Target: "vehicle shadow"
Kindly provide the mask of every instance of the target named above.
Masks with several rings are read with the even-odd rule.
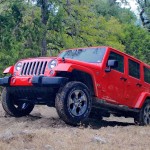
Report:
[[[6,122],[12,121],[10,122],[14,123],[18,122],[23,122],[30,126],[39,127],[39,123],[40,125],[40,127],[46,127],[59,128],[70,127],[72,126],[68,125],[61,119],[57,116],[49,117],[44,116],[39,113],[34,113],[34,114],[18,118],[12,117],[11,117],[8,115],[2,115],[1,118],[5,119]],[[105,120],[95,119],[87,118],[83,123],[78,126],[75,127],[80,128],[84,128],[99,129],[103,127],[110,127],[121,126],[123,127],[128,126],[132,126],[136,124],[128,122],[127,121],[126,123],[124,119],[123,121],[125,122],[121,122],[122,121],[121,119],[116,121],[110,119],[109,121],[104,119]]]
[[[112,121],[102,120],[87,118],[89,119],[87,119],[81,124],[79,125],[81,126],[77,126],[75,127],[84,128],[99,129],[103,127],[108,127],[123,126],[121,127],[136,125],[133,123],[125,122],[121,122],[121,120],[119,121]],[[33,121],[41,121],[39,122],[44,123],[44,126],[47,126],[55,128],[60,127],[58,128],[63,127],[69,127],[69,125],[68,125],[58,117],[43,118],[42,116],[32,115],[28,115],[30,116],[26,116],[28,117],[28,122],[30,119],[31,123]]]
[[[88,119],[84,122],[84,126],[87,127],[89,127],[93,129],[99,129],[103,127],[109,127],[122,126],[122,127],[134,125],[136,124],[127,122],[113,121],[102,120],[94,119]]]

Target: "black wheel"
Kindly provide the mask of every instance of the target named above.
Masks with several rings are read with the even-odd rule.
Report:
[[[16,117],[20,117],[24,116],[29,115],[32,110],[33,110],[34,106],[34,104],[28,102],[22,101],[18,101],[14,99],[12,95],[10,95],[7,89],[8,88],[4,88],[2,94],[2,104],[3,108],[8,115]]]
[[[91,110],[91,97],[90,92],[86,85],[80,82],[73,81],[68,83],[61,89],[60,90],[56,96],[55,105],[57,111],[60,118],[68,124],[73,125],[77,125],[83,121],[87,118]]]
[[[143,125],[150,125],[150,100],[146,100],[146,101],[142,108],[140,112],[134,120],[136,124]]]

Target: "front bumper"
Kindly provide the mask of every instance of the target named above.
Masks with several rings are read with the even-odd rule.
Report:
[[[62,77],[54,77],[38,76],[34,76],[32,77],[8,77],[0,78],[0,86],[6,86],[4,87],[11,86],[23,86],[21,87],[26,86],[39,86],[37,87],[43,86],[48,87],[46,86],[55,87],[59,87],[65,84],[66,82],[67,84],[68,78]]]
[[[38,76],[34,76],[32,79],[32,84],[35,86],[45,86],[58,87],[64,85],[66,82],[67,84],[68,78],[62,77],[50,77]]]
[[[2,86],[6,87],[11,96],[12,97],[18,100],[29,101],[30,101],[35,104],[46,105],[54,107],[55,105],[55,98],[59,88],[67,83],[69,79],[64,77],[53,77],[39,76],[27,77],[19,76],[21,77],[18,76],[14,77],[8,77],[0,78],[0,86]]]
[[[0,78],[0,86],[9,86],[10,84],[11,77],[3,77],[5,78]]]

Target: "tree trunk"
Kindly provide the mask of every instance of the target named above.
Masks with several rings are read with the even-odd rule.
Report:
[[[66,0],[66,3],[67,9],[66,9],[69,16],[70,16],[71,12],[71,5],[70,0]]]
[[[48,1],[46,0],[41,0],[41,21],[43,25],[43,31],[41,45],[41,54],[42,56],[46,56],[47,52],[47,43],[46,38],[47,32],[47,28],[48,14]]]
[[[136,0],[140,7],[141,8],[140,17],[143,27],[147,28],[150,33],[150,16],[148,15],[148,11],[150,8],[150,3],[146,0],[142,1],[144,0]]]
[[[42,36],[41,47],[41,56],[46,56],[47,52],[47,46],[46,35],[46,31],[44,31]]]

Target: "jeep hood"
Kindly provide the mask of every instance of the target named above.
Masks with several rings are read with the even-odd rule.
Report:
[[[57,58],[58,62],[58,65],[53,69],[56,71],[67,71],[69,67],[69,71],[71,71],[73,69],[82,69],[84,66],[84,68],[93,69],[100,70],[101,66],[101,63],[89,63],[81,61],[69,59],[65,59],[65,60],[62,58]]]

